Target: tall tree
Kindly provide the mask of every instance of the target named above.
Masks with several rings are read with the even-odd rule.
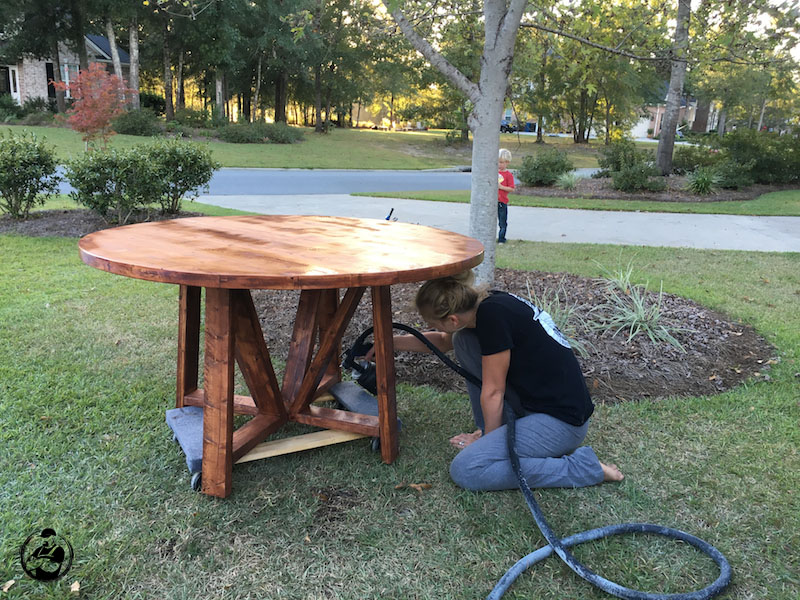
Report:
[[[669,175],[672,171],[672,159],[684,82],[687,66],[689,39],[689,23],[691,12],[691,5],[690,0],[678,0],[678,7],[677,18],[671,57],[671,65],[669,87],[656,156],[657,166],[663,175]]]
[[[482,242],[485,248],[484,262],[475,269],[478,283],[490,283],[494,277],[497,221],[497,159],[499,148],[499,130],[513,57],[514,45],[526,0],[484,0],[482,5],[484,43],[480,61],[481,68],[473,81],[451,63],[437,50],[432,42],[421,34],[407,15],[410,3],[401,8],[400,3],[384,0],[385,5],[405,36],[420,53],[471,101],[473,107],[468,118],[473,137],[470,215],[470,235]]]

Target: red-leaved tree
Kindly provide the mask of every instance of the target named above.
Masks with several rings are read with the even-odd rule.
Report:
[[[90,142],[101,139],[104,147],[114,133],[111,122],[115,117],[125,112],[124,99],[126,92],[130,92],[120,78],[107,72],[102,63],[92,63],[87,70],[81,71],[74,80],[67,84],[60,82],[53,82],[56,87],[69,92],[74,102],[72,106],[67,112],[67,122],[73,130],[81,132],[88,148]]]

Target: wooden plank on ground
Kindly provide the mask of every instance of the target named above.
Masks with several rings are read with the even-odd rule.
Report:
[[[333,430],[324,430],[302,435],[261,443],[247,454],[238,460],[237,464],[281,455],[349,441],[366,437],[362,434]]]

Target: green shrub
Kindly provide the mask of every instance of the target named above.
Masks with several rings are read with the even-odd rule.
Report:
[[[554,185],[559,189],[568,190],[574,190],[577,184],[578,178],[576,174],[572,172],[564,173],[559,176]]]
[[[174,120],[180,124],[191,127],[205,128],[210,126],[210,117],[207,111],[203,110],[196,110],[188,108],[184,108],[176,110]]]
[[[262,124],[266,132],[267,137],[272,143],[285,144],[290,144],[302,140],[304,136],[302,130],[287,125],[287,124],[280,122],[274,123]]]
[[[210,150],[198,144],[172,139],[162,139],[155,142],[146,150],[145,155],[155,170],[158,178],[162,185],[162,190],[159,196],[159,202],[164,213],[174,214],[180,211],[182,199],[191,194],[191,199],[196,198],[198,189],[207,186],[215,170],[219,169],[221,165],[212,159]]]
[[[705,146],[687,145],[676,147],[673,157],[673,172],[677,174],[685,174],[690,173],[701,167],[709,167],[715,165],[721,158],[720,153]]]
[[[753,162],[751,173],[756,183],[788,183],[800,179],[800,138],[789,134],[782,136],[745,129],[739,129],[726,134],[720,141],[720,145],[725,151],[727,156],[733,160],[743,165]]]
[[[50,149],[33,135],[16,135],[12,133],[7,137],[0,135],[0,211],[7,213],[14,219],[27,218],[32,207],[37,204],[43,204],[48,197],[57,191],[60,178],[56,173],[57,162],[54,150]]]
[[[230,124],[220,128],[217,132],[217,137],[224,142],[233,143],[264,143],[268,142],[266,132],[262,128],[250,125],[238,124]]]
[[[687,176],[687,189],[695,194],[702,195],[706,195],[712,193],[719,185],[719,178],[713,168],[709,167],[700,167]]]
[[[135,211],[145,208],[159,198],[163,191],[163,183],[157,170],[146,152],[142,152],[140,146],[128,149],[86,153],[68,162],[66,166],[66,176],[74,190],[70,195],[77,203],[85,206],[107,220],[121,225],[127,222]]]
[[[153,111],[148,108],[140,108],[140,109],[128,111],[115,118],[112,123],[114,129],[117,133],[138,136],[153,136],[160,135],[162,131],[159,125],[157,117]]]
[[[49,112],[29,112],[20,120],[20,124],[32,126],[42,126],[51,125],[56,122],[56,114]]]
[[[21,118],[24,114],[22,107],[15,101],[13,97],[8,94],[0,94],[0,122],[8,122],[15,119]]]
[[[718,178],[718,184],[720,188],[727,189],[735,189],[750,187],[754,182],[752,174],[752,170],[755,165],[755,161],[750,161],[745,164],[741,164],[730,158],[725,158],[713,167]]]
[[[56,113],[56,106],[54,101],[40,96],[37,97],[31,98],[25,101],[22,106],[22,110],[26,115],[30,115],[32,113]]]
[[[522,162],[522,166],[519,172],[519,177],[521,181],[527,185],[544,185],[549,186],[554,184],[560,176],[573,170],[574,166],[566,153],[555,148],[551,148],[540,152],[533,156],[525,156]]]
[[[166,109],[166,101],[164,97],[158,94],[149,92],[139,92],[140,108],[149,108],[152,112],[158,116],[162,116],[165,115]]]
[[[631,139],[623,138],[600,148],[599,152],[598,163],[600,170],[593,175],[593,177],[607,177],[628,167],[653,162],[653,153],[648,150],[639,150]]]
[[[648,191],[661,191],[666,189],[666,183],[660,176],[658,169],[651,163],[640,163],[629,166],[623,168],[619,171],[612,173],[614,188],[625,192]]]
[[[612,337],[624,330],[627,334],[627,343],[640,334],[644,334],[654,343],[667,343],[685,352],[685,349],[675,337],[682,329],[665,325],[661,319],[663,311],[663,284],[655,302],[648,298],[647,285],[641,286],[636,285],[630,287],[627,293],[612,292],[609,301],[593,309],[598,318],[594,327],[602,331],[611,331]]]

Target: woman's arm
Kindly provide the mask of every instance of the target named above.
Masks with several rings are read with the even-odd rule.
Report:
[[[502,426],[503,408],[503,403],[506,386],[506,379],[510,363],[511,350],[506,350],[495,354],[482,356],[482,383],[480,401],[484,418],[485,434]]]
[[[431,353],[430,349],[422,342],[413,335],[397,335],[393,337],[393,345],[395,351],[409,351],[425,353]],[[430,342],[442,352],[446,352],[453,349],[452,334],[436,331],[430,331],[423,334]],[[370,348],[365,357],[368,361],[374,357],[374,348]]]

